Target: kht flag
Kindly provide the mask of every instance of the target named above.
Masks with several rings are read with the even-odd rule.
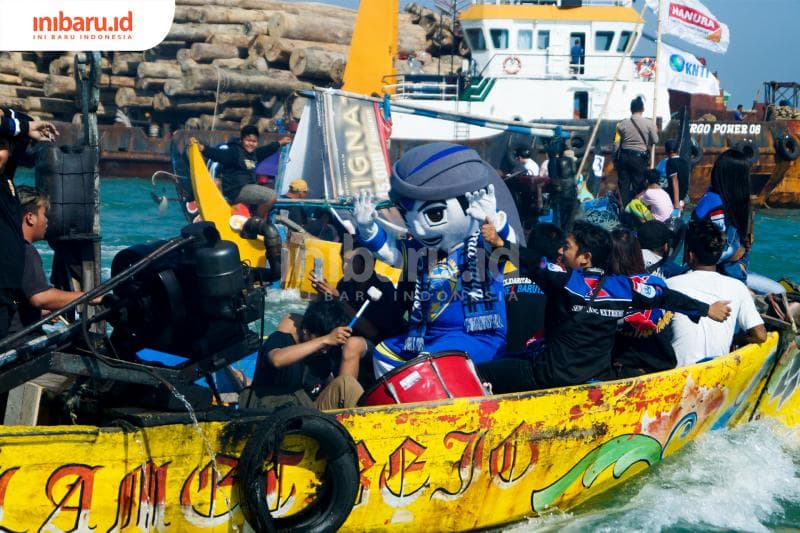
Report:
[[[728,27],[717,19],[699,0],[646,0],[648,7],[658,13],[659,3],[661,7],[660,17],[662,33],[674,35],[694,45],[705,48],[718,53],[726,53],[729,44],[730,36]]]

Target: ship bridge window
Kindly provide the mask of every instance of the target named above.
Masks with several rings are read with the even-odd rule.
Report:
[[[476,52],[483,51],[487,50],[485,38],[480,28],[471,28],[466,30],[466,34],[471,50]]]
[[[595,51],[601,52],[610,50],[615,35],[613,31],[597,31],[595,34]]]
[[[533,45],[532,41],[533,37],[532,34],[533,34],[532,30],[519,30],[518,33],[517,48],[521,50],[531,50]]]
[[[625,52],[626,48],[627,48],[633,34],[634,41],[636,35],[629,31],[621,32],[619,41],[617,47],[617,52]]]
[[[549,49],[550,37],[550,31],[548,30],[546,31],[538,31],[537,36],[537,48],[540,50],[545,50]]]
[[[509,45],[509,33],[507,29],[490,29],[490,35],[493,47],[496,49],[507,49]]]

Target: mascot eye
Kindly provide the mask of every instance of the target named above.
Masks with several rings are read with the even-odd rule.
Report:
[[[446,208],[443,206],[437,206],[439,207],[434,207],[424,212],[424,215],[429,225],[433,226],[442,224],[446,222]]]

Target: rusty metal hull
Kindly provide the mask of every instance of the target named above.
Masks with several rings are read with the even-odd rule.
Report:
[[[736,425],[755,417],[771,417],[790,427],[800,424],[800,357],[795,344],[785,344],[781,355],[776,334],[771,334],[764,345],[748,347],[707,363],[633,379],[520,394],[346,410],[333,412],[355,441],[359,474],[356,500],[342,531],[460,531],[502,525],[557,508],[567,510],[643,471],[707,431]],[[236,488],[239,457],[247,439],[260,422],[256,418],[247,429],[237,422],[204,422],[199,425],[209,444],[190,423],[141,428],[55,427],[0,427],[3,464],[0,473],[0,524],[6,531],[46,530],[237,531],[244,521]],[[305,507],[315,496],[324,462],[318,444],[300,435],[289,435],[277,456],[265,465],[267,501],[273,516],[287,516]],[[215,463],[209,457],[209,445],[215,453]]]

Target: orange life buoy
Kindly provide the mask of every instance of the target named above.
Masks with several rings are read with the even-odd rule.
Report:
[[[502,64],[503,71],[507,74],[514,75],[520,72],[522,65],[520,58],[516,56],[507,56]]]
[[[655,60],[650,57],[646,57],[641,59],[636,62],[636,69],[638,74],[641,78],[645,80],[649,80],[653,78],[655,74],[656,66]]]

